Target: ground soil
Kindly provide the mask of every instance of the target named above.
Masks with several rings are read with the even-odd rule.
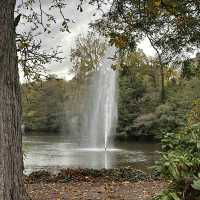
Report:
[[[27,185],[28,192],[32,199],[33,200],[149,200],[156,195],[162,191],[166,184],[161,181],[150,181],[152,182],[147,181],[131,182],[127,181],[123,182],[115,182],[99,180],[97,179],[96,181],[88,182],[82,181],[78,182],[58,183],[35,183]]]
[[[25,177],[25,181],[28,192],[32,200],[150,200],[154,196],[160,193],[167,185],[166,183],[157,176],[153,175],[148,175],[140,171],[135,170],[130,168],[124,168],[120,169],[103,170],[81,169],[66,169],[62,170],[57,174],[52,174],[46,171],[40,171],[34,172],[28,176]]]

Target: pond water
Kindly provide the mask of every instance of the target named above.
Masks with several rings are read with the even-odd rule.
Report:
[[[83,148],[77,143],[73,142],[62,135],[46,133],[36,133],[32,134],[28,134],[23,136],[24,161],[25,165],[25,173],[28,174],[34,171],[43,169],[48,170],[55,172],[62,168],[92,168],[97,169],[106,168],[125,167],[130,166],[142,170],[147,171],[149,166],[151,166],[158,157],[158,152],[160,149],[160,145],[155,143],[135,142],[119,142],[113,145],[113,148],[111,148],[106,151],[106,153],[104,149],[91,149],[87,147]]]

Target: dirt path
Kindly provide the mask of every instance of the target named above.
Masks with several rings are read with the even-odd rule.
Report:
[[[150,200],[152,196],[158,194],[166,185],[161,181],[150,181],[152,182],[147,181],[131,182],[127,181],[121,182],[107,181],[105,182],[101,179],[97,179],[94,181],[84,181],[63,183],[35,183],[27,185],[28,192],[32,198],[32,200]]]

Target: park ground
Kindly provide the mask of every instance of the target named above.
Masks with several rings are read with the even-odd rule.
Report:
[[[133,183],[129,182],[123,182],[119,183],[113,182],[103,182],[98,180],[95,182],[85,182],[63,183],[59,183],[31,184],[27,185],[29,194],[33,200],[150,200],[154,196],[160,193],[160,191],[164,188],[165,184],[161,181],[145,182],[145,181]]]
[[[150,200],[154,196],[158,194],[165,188],[167,184],[161,180],[155,180],[143,177],[142,174],[136,175],[135,171],[132,177],[130,177],[131,173],[126,173],[128,177],[122,176],[119,171],[116,172],[111,175],[106,174],[105,176],[100,174],[95,174],[86,173],[82,171],[81,174],[78,170],[71,173],[73,174],[69,176],[69,171],[65,171],[54,177],[45,172],[39,172],[39,174],[35,173],[26,178],[26,182],[27,190],[32,200]],[[133,176],[136,177],[134,180]]]

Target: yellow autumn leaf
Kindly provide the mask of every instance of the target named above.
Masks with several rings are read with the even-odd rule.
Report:
[[[24,41],[20,43],[19,48],[21,49],[28,48],[29,47],[29,43]]]
[[[153,0],[153,2],[154,6],[159,7],[161,4],[161,0]]]
[[[118,48],[124,48],[126,46],[127,42],[127,41],[126,37],[122,36],[116,36],[114,40],[115,46]]]

